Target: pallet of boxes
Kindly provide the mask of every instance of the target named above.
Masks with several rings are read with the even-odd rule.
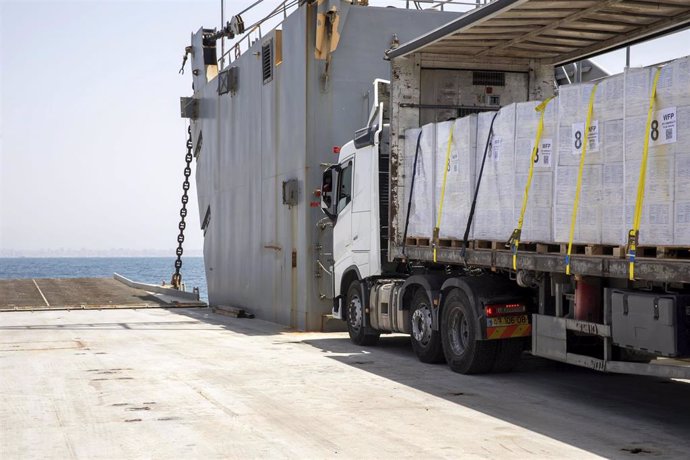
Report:
[[[459,247],[467,240],[477,249],[512,249],[519,259],[519,251],[559,252],[569,259],[569,254],[688,258],[690,246],[690,58],[686,57],[660,66],[628,69],[623,73],[594,82],[561,86],[555,98],[508,105],[497,111],[485,112],[406,131],[405,149],[406,189],[411,190],[406,245]],[[471,220],[470,215],[474,199],[477,203]]]

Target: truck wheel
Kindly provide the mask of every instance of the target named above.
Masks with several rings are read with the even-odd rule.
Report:
[[[525,346],[525,341],[521,338],[515,338],[511,339],[498,340],[498,349],[494,363],[491,371],[497,373],[509,372],[518,364]]]
[[[413,297],[412,303],[410,307],[410,332],[412,347],[419,360],[426,363],[436,363],[443,362],[444,358],[440,332],[432,329],[432,319],[431,304],[424,289],[417,289]]]
[[[453,289],[449,294],[444,303],[442,316],[441,331],[443,348],[447,363],[453,371],[464,374],[476,374],[489,372],[492,368],[496,359],[497,341],[484,341],[478,340],[481,336],[475,321],[476,314],[473,310],[465,294],[458,289]]]
[[[358,345],[374,345],[378,342],[379,334],[366,333],[363,323],[364,315],[364,303],[362,298],[360,281],[355,280],[349,286],[346,297],[346,319],[348,332],[352,342]]]

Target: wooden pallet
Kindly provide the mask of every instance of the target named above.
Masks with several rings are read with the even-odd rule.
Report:
[[[462,240],[452,239],[439,239],[438,245],[439,247],[454,248],[462,248],[463,246],[463,242]]]
[[[431,239],[429,238],[417,237],[408,237],[406,240],[406,246],[428,247],[431,246]]]
[[[643,258],[670,259],[677,260],[690,260],[690,247],[674,246],[638,246],[636,250],[636,258]],[[625,247],[622,248],[624,258],[627,254],[625,251]]]
[[[483,240],[473,240],[472,245],[473,249],[480,250],[506,250],[505,241]]]
[[[675,259],[680,260],[690,260],[690,246],[637,246],[637,258]],[[572,244],[571,255],[584,256],[605,256],[617,258],[627,258],[627,247],[623,245],[583,244]],[[568,244],[562,243],[520,242],[518,249],[518,253],[555,254],[567,255]],[[486,240],[473,240],[468,242],[468,247],[477,250],[511,250],[506,241]],[[424,247],[432,247],[433,240],[427,237],[407,237],[405,246]],[[438,248],[444,248],[459,249],[463,247],[463,240],[449,239],[438,239]]]
[[[556,244],[533,242],[520,242],[518,246],[518,252],[525,252],[543,254],[560,253],[560,245]],[[510,246],[504,241],[482,240],[473,240],[472,245],[473,249],[510,250]]]
[[[582,244],[572,244],[571,254],[574,255],[597,256],[609,256],[619,258],[625,257],[625,248],[617,245]],[[560,254],[566,255],[568,251],[568,244],[560,244]]]

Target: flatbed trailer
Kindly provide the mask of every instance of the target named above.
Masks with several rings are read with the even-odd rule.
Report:
[[[678,1],[613,1],[497,0],[412,41],[393,48],[386,53],[391,63],[391,82],[374,82],[374,102],[367,126],[356,133],[354,140],[341,148],[338,164],[325,170],[321,191],[322,208],[333,224],[334,317],[346,320],[352,341],[364,345],[374,344],[382,332],[409,332],[416,355],[424,362],[446,361],[455,372],[476,373],[510,370],[525,348],[535,355],[603,371],[690,379],[690,367],[681,359],[690,357],[690,259],[664,257],[666,248],[659,249],[658,257],[636,258],[634,280],[630,280],[630,264],[622,248],[595,248],[572,254],[569,274],[562,248],[544,246],[518,251],[516,266],[504,242],[439,241],[438,236],[415,241],[407,238],[408,204],[411,186],[405,162],[405,132],[427,122],[496,109],[491,93],[475,94],[467,79],[477,72],[501,74],[506,90],[498,94],[500,105],[550,98],[556,86],[555,69],[586,58],[690,26],[690,3]],[[430,72],[445,72],[456,86],[451,89],[485,103],[471,105],[464,101],[430,101],[429,95],[438,89]]]
[[[513,270],[511,249],[468,249],[439,247],[437,251],[437,262],[443,264],[476,266],[492,269]],[[690,260],[681,259],[637,258],[635,265],[635,275],[636,281],[667,283],[671,282],[679,284],[690,283]],[[571,271],[577,275],[584,276],[619,279],[626,281],[629,276],[629,263],[627,259],[611,255],[573,255],[571,259]],[[564,255],[560,253],[543,254],[532,252],[520,251],[518,261],[518,270],[527,270],[566,275],[566,267]],[[431,247],[406,246],[405,252],[410,260],[431,261],[433,257]]]

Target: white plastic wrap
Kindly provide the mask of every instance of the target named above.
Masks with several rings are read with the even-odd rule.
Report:
[[[553,194],[554,176],[557,151],[556,147],[557,131],[557,101],[553,100],[547,105],[544,116],[544,127],[534,167],[532,182],[529,193],[527,206],[523,223],[521,240],[527,242],[552,242],[553,238]],[[516,113],[515,174],[513,212],[516,228],[520,213],[530,166],[532,151],[541,114],[534,109],[540,105],[542,101],[532,101],[517,104]]]
[[[439,234],[440,238],[454,239],[461,240],[464,236],[471,205],[475,179],[475,155],[477,124],[477,118],[475,114],[459,119],[437,124],[436,136],[437,140],[436,153],[435,201],[434,216],[437,217],[443,180],[443,170],[446,164],[446,156],[451,127],[453,130],[453,138],[448,167],[442,217]],[[468,237],[472,239],[472,232]]]
[[[493,136],[486,160],[475,213],[474,232],[474,239],[508,241],[516,224],[515,216],[513,210],[513,203],[515,199],[515,130],[516,104],[511,104],[501,109],[496,117],[493,128]],[[480,169],[489,130],[494,113],[486,112],[478,115],[478,134],[476,152],[476,170]]]
[[[576,244],[625,245],[634,213],[649,99],[655,68],[635,68],[599,81],[596,94],[574,238]],[[654,110],[654,130],[650,145],[639,245],[690,245],[690,56],[664,65],[660,76]],[[436,222],[450,129],[454,132],[440,230],[440,238],[462,239],[494,112],[485,112],[453,121],[424,125],[408,235],[431,238]],[[522,241],[567,243],[569,236],[581,151],[585,121],[593,82],[560,87],[559,95],[547,108],[540,154],[549,153],[548,160],[541,154],[535,170],[522,232]],[[507,241],[517,225],[539,117],[534,109],[540,101],[508,105],[499,111],[494,124],[494,134],[486,159],[471,235],[473,239]],[[409,187],[418,130],[407,130],[406,135],[406,191]]]
[[[683,157],[684,152],[690,153],[690,107],[681,105],[690,103],[690,69],[687,57],[670,63],[663,67],[660,74],[650,130],[649,148],[639,241],[640,245],[689,245],[688,231],[675,230],[676,224],[684,226],[684,205],[675,206],[675,202],[689,201],[683,183],[687,183]],[[627,69],[625,73],[625,181],[625,230],[632,228],[644,145],[649,103],[656,67]]]
[[[591,121],[575,230],[573,242],[581,244],[605,244],[616,245],[625,243],[624,202],[624,104],[625,80],[623,75],[615,75],[600,81],[596,89]],[[566,85],[559,89],[558,105],[559,109],[558,136],[559,153],[555,177],[555,194],[556,210],[554,214],[554,240],[561,243],[568,243],[584,136],[584,131],[593,83]]]
[[[431,237],[433,225],[433,202],[434,158],[436,130],[435,124],[431,123],[421,127],[422,135],[420,141],[420,149],[417,161],[412,198],[410,204],[410,214],[408,228],[408,237]],[[409,199],[410,187],[412,178],[417,141],[420,129],[411,129],[406,131],[406,157],[405,161],[406,177],[406,190],[405,203]]]

